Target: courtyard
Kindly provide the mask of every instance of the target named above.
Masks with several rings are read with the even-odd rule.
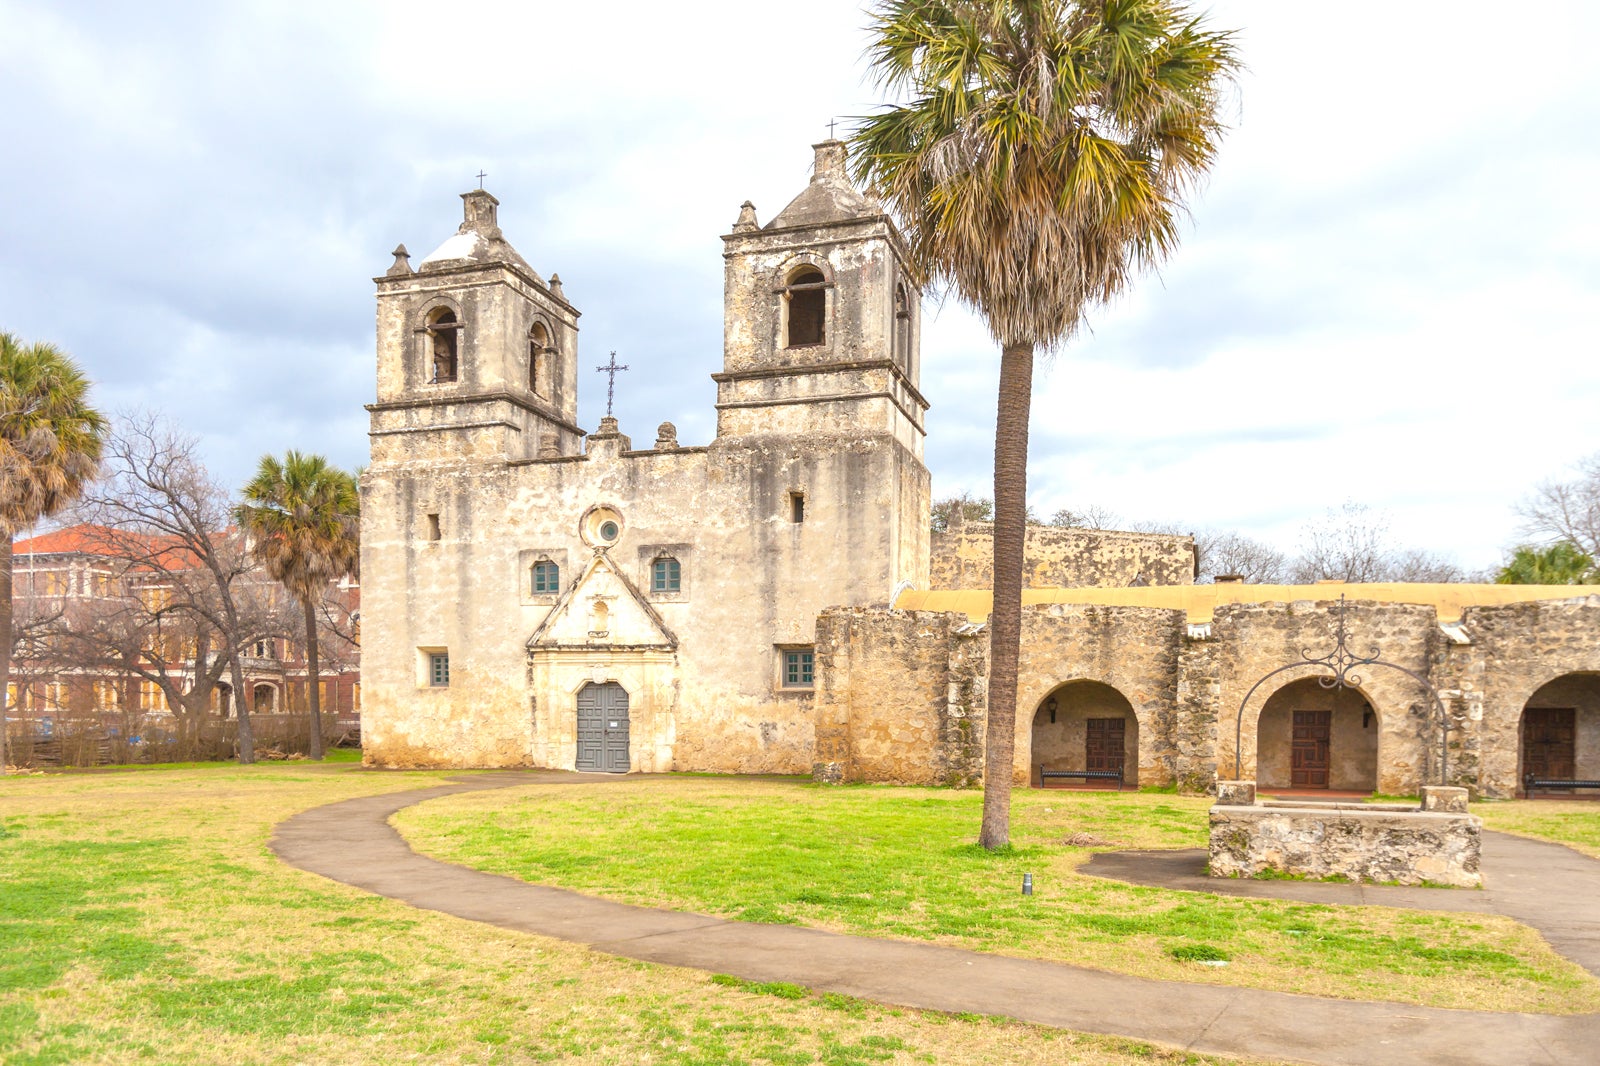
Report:
[[[978,793],[878,786],[831,789],[792,780],[372,772],[349,764],[196,767],[7,778],[0,787],[0,1051],[6,1062],[150,1061],[822,1063],[1177,1062],[1248,1061],[1172,1051],[1151,1043],[983,1016],[976,1011],[904,1009],[799,983],[639,961],[407,905],[290,867],[268,849],[276,826],[301,813],[364,797],[406,807],[394,821],[418,852],[622,903],[716,916],[797,934],[807,929],[1042,963],[1067,963],[1175,986],[1293,991],[1381,1011],[1448,1008],[1571,1017],[1600,1011],[1600,981],[1558,954],[1533,930],[1502,915],[1220,896],[1112,881],[1080,871],[1098,853],[1189,850],[1203,843],[1206,800],[1161,793],[1032,792],[1018,797],[1014,849],[990,856],[971,845]],[[1481,805],[1489,826],[1554,839],[1596,856],[1600,845],[1590,805],[1542,801]],[[412,806],[409,792],[450,783],[466,790]],[[1020,895],[1022,874],[1033,874],[1034,895]]]

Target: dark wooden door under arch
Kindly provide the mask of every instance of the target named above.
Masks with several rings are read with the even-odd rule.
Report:
[[[630,770],[629,703],[627,692],[618,683],[588,684],[577,695],[577,753],[575,769],[579,771],[625,773]]]

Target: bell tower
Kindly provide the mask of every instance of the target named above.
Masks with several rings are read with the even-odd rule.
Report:
[[[746,201],[725,243],[725,348],[723,372],[717,374],[718,438],[774,434],[879,433],[891,435],[921,460],[927,403],[918,390],[920,280],[911,265],[904,241],[877,201],[852,187],[846,174],[846,146],[833,138],[814,145],[815,161],[810,184],[765,226],[759,225],[753,205]]]
[[[392,267],[377,279],[377,398],[370,406],[373,463],[464,458],[493,461],[546,458],[580,454],[584,434],[576,423],[577,310],[565,299],[558,275],[545,281],[505,239],[497,222],[498,199],[483,189],[462,193],[463,219],[457,231],[413,267],[404,245],[397,247]]]

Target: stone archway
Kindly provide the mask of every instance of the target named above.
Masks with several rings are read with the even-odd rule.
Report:
[[[1139,722],[1130,701],[1114,687],[1097,681],[1077,680],[1056,687],[1039,703],[1032,720],[1030,784],[1039,785],[1041,769],[1060,770],[1123,769],[1123,787],[1138,786]]]
[[[276,713],[278,709],[278,689],[273,685],[265,683],[257,683],[252,686],[251,697],[251,706],[254,713]]]
[[[1256,749],[1256,780],[1259,789],[1325,789],[1339,791],[1373,792],[1377,790],[1380,740],[1379,717],[1365,694],[1353,687],[1324,687],[1315,676],[1284,684],[1265,702],[1257,720]]]
[[[1519,790],[1529,775],[1550,779],[1600,780],[1600,673],[1578,672],[1560,676],[1537,689],[1524,705],[1519,730],[1518,774],[1517,778]]]

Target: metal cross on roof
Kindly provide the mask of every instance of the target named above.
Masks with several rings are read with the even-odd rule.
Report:
[[[606,418],[612,417],[614,394],[615,376],[617,372],[630,369],[627,365],[616,364],[616,352],[612,350],[608,364],[595,367],[598,372],[604,372],[609,374],[608,389],[608,398]]]
[[[479,186],[480,190],[483,189],[483,184],[486,177],[486,173],[480,169],[480,171],[476,176],[479,181]]]
[[[836,119],[830,119],[829,125],[829,135],[830,139],[835,139],[835,131]]]

